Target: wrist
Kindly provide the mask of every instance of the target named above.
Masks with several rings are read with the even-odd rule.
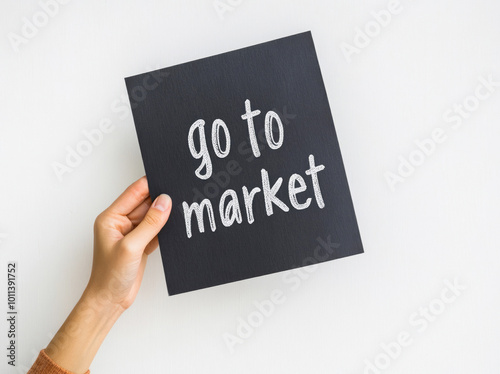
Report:
[[[78,304],[87,309],[89,314],[91,313],[100,318],[110,322],[115,322],[125,310],[120,304],[113,302],[111,295],[107,292],[103,290],[97,290],[89,285],[87,285]]]

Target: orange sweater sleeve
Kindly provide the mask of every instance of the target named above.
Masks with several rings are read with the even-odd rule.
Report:
[[[46,354],[44,349],[42,349],[33,365],[30,369],[27,374],[75,374],[63,368],[57,364]],[[88,370],[83,374],[88,374],[91,372]]]

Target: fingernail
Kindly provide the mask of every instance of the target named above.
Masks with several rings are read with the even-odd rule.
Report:
[[[165,194],[160,194],[155,200],[152,206],[157,209],[163,212],[164,211],[168,209],[171,203],[171,199],[169,195]]]

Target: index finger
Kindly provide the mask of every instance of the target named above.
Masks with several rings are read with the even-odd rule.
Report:
[[[149,197],[149,190],[147,180],[145,175],[132,184],[111,204],[107,210],[112,213],[125,216],[129,214]]]

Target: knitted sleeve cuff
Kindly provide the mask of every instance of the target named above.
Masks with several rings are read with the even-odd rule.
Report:
[[[33,365],[27,374],[75,374],[63,368],[56,363],[46,354],[44,349],[42,349]],[[83,374],[88,374],[91,372],[88,370]]]

